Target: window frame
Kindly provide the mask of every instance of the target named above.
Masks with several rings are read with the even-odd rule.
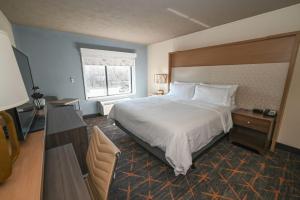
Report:
[[[82,75],[83,79],[84,91],[85,99],[88,100],[109,100],[126,98],[135,96],[136,92],[136,78],[135,67],[135,63],[134,61],[134,65],[128,65],[130,68],[131,80],[131,91],[130,93],[126,93],[109,95],[108,89],[109,91],[108,83],[107,68],[110,66],[114,66],[112,65],[101,65],[105,67],[105,75],[106,87],[106,91],[107,95],[103,96],[101,96],[89,97],[87,94],[88,89],[86,83],[87,80],[85,76],[85,65],[83,61],[83,57],[81,54],[82,70]]]

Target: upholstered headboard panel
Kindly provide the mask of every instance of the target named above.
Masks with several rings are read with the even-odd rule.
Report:
[[[278,110],[279,109],[289,65],[289,63],[269,63],[265,64],[246,64],[240,65],[212,66],[190,67],[177,67],[172,70],[172,81],[197,82],[219,84],[238,84],[239,88],[236,95],[236,100],[237,106],[250,109],[255,108],[269,108]]]
[[[236,83],[240,85],[237,95],[237,100],[238,106],[249,108],[257,107],[278,109],[278,116],[277,116],[271,148],[274,151],[277,139],[290,84],[294,68],[300,41],[300,32],[287,33],[245,41],[187,50],[174,52],[169,53],[169,73],[168,81],[171,82],[175,80],[179,80],[192,82],[197,81],[201,81],[209,83]]]

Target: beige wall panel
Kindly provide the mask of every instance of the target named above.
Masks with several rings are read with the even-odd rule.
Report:
[[[279,110],[281,100],[284,88],[284,86],[288,69],[288,63],[269,63],[267,64],[252,64],[236,65],[214,66],[188,67],[181,67],[173,68],[172,80],[176,81],[209,83],[222,84],[238,84],[239,86],[236,96],[236,102],[238,107],[250,109],[255,108],[269,108]]]

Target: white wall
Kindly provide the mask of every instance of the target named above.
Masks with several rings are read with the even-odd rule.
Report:
[[[15,42],[13,33],[12,29],[12,25],[11,24],[1,10],[0,11],[0,30],[1,30],[5,31],[8,35],[10,39],[13,46],[15,46]]]
[[[162,42],[154,44],[148,45],[148,94],[154,93],[155,89],[153,78],[154,74],[164,72],[164,73],[168,72],[168,53],[174,51],[190,49],[239,41],[251,39],[288,32],[296,31],[300,31],[300,4],[296,4],[296,5],[259,15],[241,20],[215,27],[202,31],[186,35]],[[283,121],[280,131],[279,142],[296,147],[300,148],[299,132],[300,126],[295,124],[294,120],[292,120],[296,112],[300,113],[300,106],[294,102],[300,102],[300,95],[295,95],[296,89],[300,87],[299,83],[300,76],[299,72],[300,62],[297,62],[295,68],[295,73],[292,80],[290,92],[288,98],[286,109],[284,114]]]

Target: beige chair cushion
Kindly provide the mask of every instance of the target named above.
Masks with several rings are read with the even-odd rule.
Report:
[[[109,197],[108,196],[110,186],[114,172],[115,167],[117,159],[117,155],[121,152],[105,135],[98,127],[94,126],[92,132],[89,146],[86,159],[89,172],[87,179],[87,184],[91,194],[94,199],[105,200]]]

